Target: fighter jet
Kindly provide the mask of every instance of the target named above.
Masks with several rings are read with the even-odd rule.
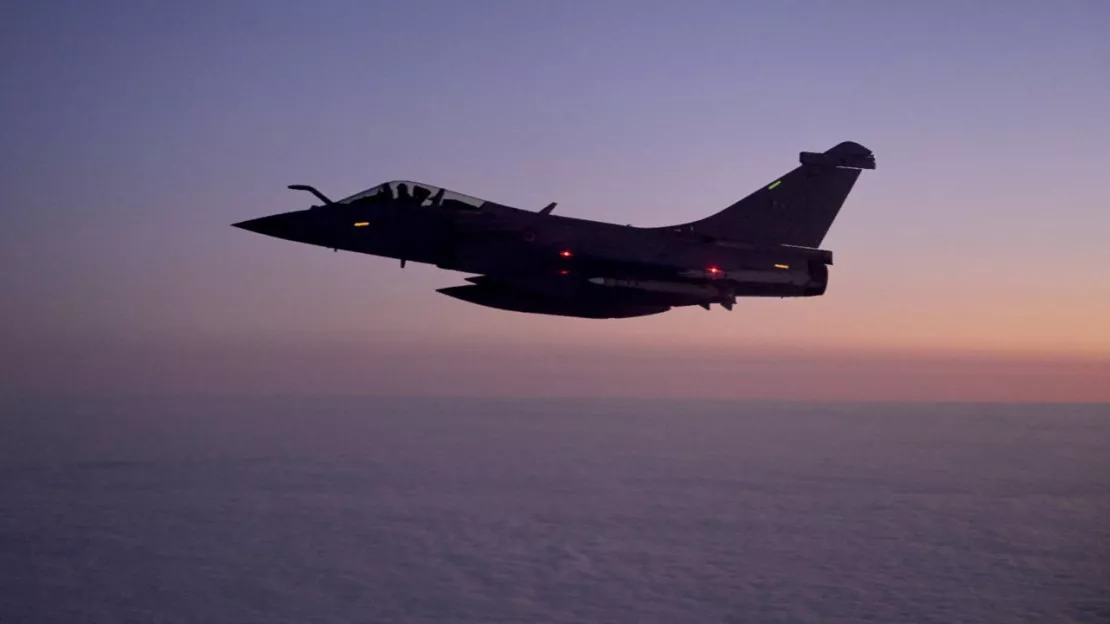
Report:
[[[873,152],[854,142],[843,142],[824,152],[800,152],[800,165],[717,213],[697,221],[664,227],[637,227],[554,215],[555,202],[532,212],[421,183],[402,180],[387,182],[334,202],[312,186],[293,185],[288,188],[311,193],[323,203],[304,210],[272,215],[233,224],[238,228],[296,242],[396,259],[404,267],[406,262],[418,262],[470,274],[465,283],[436,291],[462,301],[509,311],[597,319],[629,318],[658,314],[680,306],[722,307],[731,311],[738,297],[813,297],[826,293],[833,253],[819,247],[863,169],[875,169]]]

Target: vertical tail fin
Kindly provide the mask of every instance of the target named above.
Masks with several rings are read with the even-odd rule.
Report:
[[[819,247],[863,169],[875,169],[875,160],[871,151],[854,142],[843,142],[823,153],[802,152],[799,158],[802,165],[716,214],[698,221],[662,229],[677,229],[712,238],[719,238],[758,244],[787,244],[814,248]]]

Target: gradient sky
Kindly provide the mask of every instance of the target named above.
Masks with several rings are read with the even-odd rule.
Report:
[[[1110,3],[1102,1],[862,2],[566,2],[514,0],[373,3],[261,1],[255,2],[9,2],[0,7],[0,178],[4,191],[0,237],[0,393],[293,393],[679,396],[947,400],[1110,400]],[[558,200],[561,214],[639,225],[664,225],[709,215],[793,167],[799,153],[853,139],[875,151],[879,169],[865,172],[823,245],[837,255],[827,296],[800,300],[745,300],[732,312],[684,309],[645,319],[595,321],[511,314],[439,296],[433,289],[462,282],[462,274],[279,241],[228,227],[233,221],[306,207],[309,199],[284,185],[309,182],[338,197],[396,178],[414,179],[532,210]]]

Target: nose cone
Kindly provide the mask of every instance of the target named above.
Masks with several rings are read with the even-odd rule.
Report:
[[[256,233],[283,239],[295,241],[305,241],[312,237],[309,219],[297,212],[262,217],[231,224],[235,227]]]
[[[232,224],[232,226],[252,232],[259,233],[267,233],[266,221],[272,217],[263,217],[261,218],[252,219]]]

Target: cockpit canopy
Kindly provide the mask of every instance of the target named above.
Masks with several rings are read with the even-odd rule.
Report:
[[[399,180],[384,183],[348,197],[337,201],[336,204],[345,205],[357,205],[399,202],[419,206],[429,207],[437,204],[449,209],[476,210],[481,208],[487,201],[445,189],[411,181]]]

